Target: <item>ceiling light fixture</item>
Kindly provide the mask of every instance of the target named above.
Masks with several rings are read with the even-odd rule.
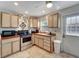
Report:
[[[51,8],[53,6],[52,1],[46,1],[46,4],[47,8]]]
[[[45,13],[45,10],[43,10],[42,13]]]
[[[13,4],[16,6],[20,5],[16,2]]]
[[[28,14],[28,11],[25,11],[25,14]]]

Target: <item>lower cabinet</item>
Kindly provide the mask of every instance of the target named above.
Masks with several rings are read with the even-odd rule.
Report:
[[[2,56],[0,57],[5,57],[14,53],[20,51],[20,38],[18,37],[16,37],[14,38],[2,40]]]
[[[1,41],[0,43],[0,59],[1,57]]]
[[[37,44],[38,46],[39,40],[38,42],[39,39],[38,38],[34,38],[36,46]]]
[[[53,45],[54,44],[50,44],[52,43],[51,38],[51,36],[47,36],[34,34],[31,36],[33,36],[32,40],[33,44],[34,44],[50,52],[53,52],[53,47],[52,49]],[[52,47],[51,48],[51,46],[52,46]]]
[[[6,43],[2,44],[2,57],[4,57],[11,54],[11,43]]]
[[[44,49],[48,50],[49,52],[50,50],[50,46],[48,46],[44,45]]]
[[[15,41],[14,43],[13,41],[13,48],[12,46],[13,50],[13,54],[14,53],[20,50],[20,42],[19,41]]]
[[[36,43],[34,41],[34,35],[32,35],[32,44]]]
[[[44,46],[44,40],[43,39],[39,39],[39,43],[38,43],[41,48],[45,47]]]

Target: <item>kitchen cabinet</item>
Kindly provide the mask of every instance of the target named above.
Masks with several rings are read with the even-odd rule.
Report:
[[[5,57],[11,54],[11,42],[7,43],[2,44],[2,57]]]
[[[13,44],[13,53],[18,52],[20,49],[19,45],[20,47],[20,41],[18,40],[16,41],[14,41]]]
[[[30,27],[38,27],[38,18],[34,17],[33,17],[29,19],[29,23]]]
[[[0,58],[1,56],[1,40],[0,42]]]
[[[37,46],[39,42],[38,41],[39,39],[38,38],[34,38],[35,42],[35,43]]]
[[[36,43],[34,41],[34,35],[32,35],[32,44]]]
[[[16,27],[18,27],[19,22],[18,24],[19,20],[18,16],[14,15],[15,14],[3,13],[4,12],[0,13],[0,27],[9,28],[13,27],[11,28]]]
[[[1,23],[2,27],[10,27],[10,14],[4,13],[2,13],[2,21],[1,19],[2,23],[2,25]]]
[[[1,34],[0,36],[0,59],[1,57]]]
[[[5,57],[14,53],[20,51],[20,37],[19,36],[17,37],[13,36],[15,37],[10,38],[6,38],[2,39],[2,56],[0,57]]]
[[[40,38],[39,39],[39,46],[43,48],[44,46],[44,40]]]
[[[58,26],[58,12],[57,14],[49,15],[46,16],[46,17],[48,21],[48,27],[50,27],[57,28]]]
[[[51,39],[52,37],[51,35],[44,35],[40,34],[40,36],[37,32],[36,34],[32,34],[33,38],[32,41],[33,43],[31,44],[34,44],[46,50],[46,51],[53,52],[54,48],[53,47],[53,43],[52,45],[53,42],[51,41],[55,39]],[[53,36],[53,38],[54,37],[56,36]]]
[[[0,14],[0,28],[1,26],[1,12]]]
[[[15,15],[11,15],[11,27],[18,27],[18,21],[19,23],[18,16]]]
[[[1,45],[0,47],[0,59],[1,57]]]

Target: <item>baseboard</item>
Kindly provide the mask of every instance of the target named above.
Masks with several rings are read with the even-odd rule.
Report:
[[[63,52],[75,57],[75,58],[79,58],[78,56],[72,54],[65,51],[60,51]]]

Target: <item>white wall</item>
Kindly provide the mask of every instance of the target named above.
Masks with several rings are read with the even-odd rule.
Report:
[[[59,20],[58,24],[58,28],[48,28],[47,26],[43,27],[40,26],[40,32],[47,32],[56,33],[56,39],[60,39],[59,40],[61,39],[61,35],[60,24],[60,18],[57,20]],[[47,21],[46,17],[44,16],[39,19],[40,20],[46,20]]]
[[[75,37],[69,36],[65,36],[65,38],[62,38],[62,42],[61,49],[62,50],[75,56],[79,57],[79,37],[73,36]],[[79,5],[74,5],[76,6],[72,6],[72,7],[61,10],[60,11],[61,17],[62,15],[61,20],[61,30],[63,34],[64,27],[63,24],[64,26],[64,20],[65,22],[64,16],[76,13],[79,13]]]
[[[62,40],[61,47],[61,51],[64,51],[73,55],[79,57],[79,37],[75,37],[74,35],[74,37],[70,36],[65,36],[65,38],[61,38],[63,37],[64,28],[65,29],[63,25],[65,24],[64,21],[65,23],[64,19],[65,21],[64,16],[76,13],[79,13],[79,5],[76,5],[68,8],[62,9],[64,10],[59,10],[59,14],[62,16],[60,17],[61,19],[59,23],[59,28],[58,29],[45,27],[39,29],[43,32],[47,31],[50,32],[58,34],[57,35],[57,39],[61,39]],[[41,19],[42,19],[42,18],[41,17]]]

